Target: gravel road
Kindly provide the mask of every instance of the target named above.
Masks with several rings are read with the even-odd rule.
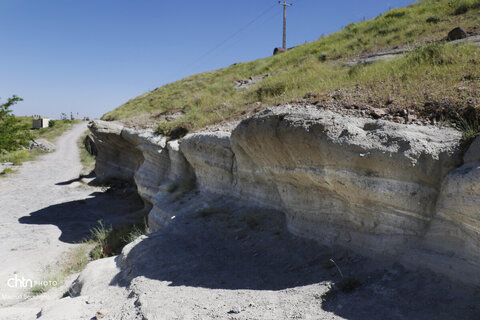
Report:
[[[92,187],[80,182],[78,178],[82,168],[76,141],[87,129],[87,122],[75,126],[56,141],[56,151],[42,156],[36,161],[28,162],[17,168],[17,172],[0,179],[0,307],[11,306],[27,298],[31,281],[43,281],[48,267],[58,262],[64,252],[84,239],[99,219],[106,221],[129,209],[129,205],[114,195],[99,188]]]

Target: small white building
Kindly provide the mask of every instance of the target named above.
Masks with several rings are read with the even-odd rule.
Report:
[[[49,126],[50,119],[46,118],[35,118],[33,119],[32,128],[34,129],[38,129],[50,127]]]

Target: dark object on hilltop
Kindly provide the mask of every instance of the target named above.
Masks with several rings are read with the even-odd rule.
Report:
[[[447,37],[447,41],[451,41],[463,39],[467,37],[467,34],[465,30],[460,27],[456,27],[458,28],[455,28],[449,32]]]
[[[85,138],[83,142],[85,148],[89,154],[96,156],[98,152],[93,138],[92,135],[88,134],[90,135],[85,136]]]
[[[278,47],[274,49],[273,55],[274,55],[285,52],[289,49],[282,48],[278,48]]]

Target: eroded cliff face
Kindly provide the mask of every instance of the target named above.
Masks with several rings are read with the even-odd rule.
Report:
[[[136,183],[140,194],[152,207],[149,216],[150,226],[157,230],[186,210],[204,210],[205,204],[195,196],[195,201],[187,199],[177,202],[172,193],[172,186],[182,186],[187,181],[196,181],[196,189],[209,205],[214,198],[217,206],[234,201],[243,202],[253,206],[281,211],[285,214],[289,230],[297,235],[314,239],[329,245],[339,245],[371,256],[388,258],[418,266],[430,268],[461,280],[480,283],[480,275],[475,272],[479,265],[479,229],[480,189],[475,183],[480,172],[480,146],[474,143],[463,159],[460,147],[461,133],[449,128],[402,125],[384,121],[343,116],[332,112],[309,107],[286,106],[269,109],[241,122],[232,132],[201,132],[188,135],[179,141],[169,141],[151,132],[136,132],[113,123],[97,121],[92,124],[91,129],[97,141],[98,153],[96,171],[98,177],[127,179]]]

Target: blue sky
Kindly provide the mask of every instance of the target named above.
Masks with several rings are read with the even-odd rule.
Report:
[[[271,55],[274,47],[281,46],[282,34],[282,7],[274,0],[245,0],[241,1],[221,0],[204,1],[114,0],[0,0],[0,37],[1,41],[0,70],[0,97],[2,101],[14,94],[26,99],[14,108],[15,114],[20,115],[38,114],[58,118],[62,112],[97,117],[115,108],[130,99],[162,85],[195,73],[224,67],[237,62],[253,60]],[[345,0],[331,1],[309,0],[291,0],[294,6],[288,9],[288,47],[317,39],[323,34],[331,34],[349,23],[374,17],[390,8],[404,7],[415,0]]]

